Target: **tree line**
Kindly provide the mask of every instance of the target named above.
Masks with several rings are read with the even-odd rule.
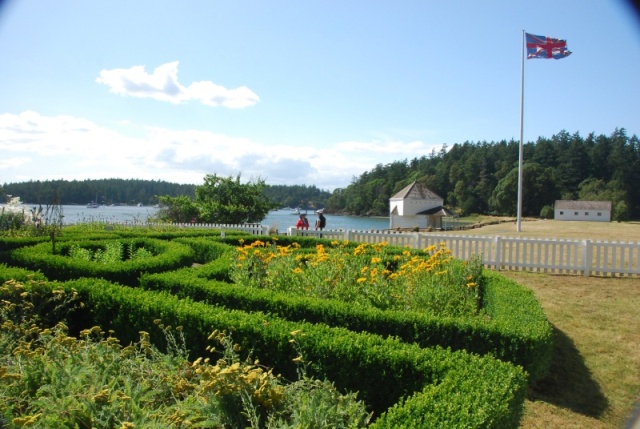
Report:
[[[74,181],[61,180],[41,181],[32,181],[17,183],[5,183],[2,187],[2,193],[8,195],[19,196],[22,202],[30,204],[40,204],[83,205],[94,201],[102,205],[135,205],[139,204],[146,205],[155,205],[158,201],[156,196],[162,195],[175,196],[183,195],[190,196],[195,196],[195,185],[187,184],[179,184],[162,181],[134,179],[113,179],[106,179]]]
[[[445,199],[445,205],[461,215],[477,214],[516,215],[519,148],[519,142],[502,140],[498,142],[467,142],[453,145],[449,150],[445,144],[440,151],[409,160],[395,161],[385,165],[380,164],[356,178],[346,188],[336,189],[326,203],[329,210],[347,212],[359,215],[388,215],[390,197],[412,182],[418,181]],[[523,144],[522,216],[552,218],[554,200],[612,200],[614,220],[640,219],[640,142],[637,136],[628,137],[624,128],[614,130],[610,136],[590,134],[584,138],[577,133],[570,134],[564,130],[550,138],[541,137],[535,142]]]
[[[5,183],[0,189],[0,195],[8,195],[19,196],[22,202],[30,204],[40,204],[83,205],[95,201],[102,205],[135,205],[139,203],[146,205],[154,205],[159,203],[159,197],[163,196],[173,197],[182,196],[193,200],[196,196],[196,184],[179,184],[162,181],[131,179],[100,179],[96,180],[69,181],[63,180],[41,181],[31,181],[16,183]],[[329,191],[320,189],[313,185],[271,185],[265,184],[260,181],[264,195],[277,207],[283,207],[311,209],[317,207],[324,207],[327,199],[332,195]]]
[[[484,214],[515,216],[517,209],[517,195],[519,142],[502,140],[498,142],[472,142],[456,143],[449,149],[445,143],[441,149],[419,157],[377,165],[373,169],[353,178],[349,185],[330,192],[306,185],[263,185],[262,192],[275,207],[326,208],[327,212],[361,215],[388,215],[390,197],[412,182],[417,181],[445,199],[445,205],[461,215]],[[617,128],[610,136],[591,133],[585,137],[563,131],[549,138],[542,137],[523,145],[523,195],[522,216],[552,217],[554,200],[612,200],[614,220],[640,219],[640,141],[636,135],[628,137],[624,128]],[[8,195],[20,196],[23,202],[34,204],[49,204],[55,201],[60,204],[85,204],[98,198],[99,204],[157,204],[159,196],[196,198],[196,185],[143,180],[105,179],[77,181],[33,181],[3,185],[0,191]]]

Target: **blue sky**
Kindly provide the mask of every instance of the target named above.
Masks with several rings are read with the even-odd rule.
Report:
[[[241,176],[244,181],[260,177],[270,184],[309,185],[332,191],[380,164],[419,157],[457,143],[519,139],[522,32],[565,39],[573,54],[562,60],[525,60],[524,141],[551,136],[562,131],[610,135],[618,126],[640,137],[640,22],[635,11],[623,0],[540,0],[536,2],[505,0],[403,1],[355,0],[155,1],[9,0],[0,5],[0,183],[58,179],[134,178],[201,184],[205,175]]]

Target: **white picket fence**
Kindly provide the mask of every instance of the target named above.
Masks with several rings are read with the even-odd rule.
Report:
[[[123,223],[123,225],[132,226],[157,227],[195,228],[218,229],[223,231],[232,230],[242,231],[252,235],[269,235],[270,226],[252,223],[240,224],[221,224],[199,223],[150,223],[142,222],[133,224],[129,223]]]
[[[430,233],[413,233],[390,231],[371,231],[329,230],[321,231],[289,229],[287,234],[297,236],[313,236],[336,240],[344,240],[368,243],[380,243],[385,242],[390,245],[420,249],[443,243],[457,259],[468,259],[476,256],[480,256],[485,266],[499,270],[524,270],[550,273],[606,276],[623,275],[640,275],[640,242],[627,242],[583,240],[575,240],[499,237],[455,235]]]
[[[460,259],[469,259],[478,255],[485,266],[498,270],[521,270],[561,274],[580,274],[586,276],[640,276],[640,242],[625,242],[589,240],[566,240],[562,239],[474,236],[412,232],[401,232],[388,230],[376,231],[334,230],[299,230],[294,227],[289,227],[286,235],[318,237],[334,240],[367,243],[385,243],[395,246],[421,249],[442,243],[451,250],[454,257]],[[230,230],[238,230],[254,235],[268,235],[272,232],[269,226],[258,224],[240,224],[236,225],[195,223],[172,224],[137,223],[135,225],[146,226],[219,229],[223,231]]]

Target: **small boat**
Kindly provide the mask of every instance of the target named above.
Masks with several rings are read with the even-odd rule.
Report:
[[[299,215],[301,213],[299,208],[297,208],[293,210],[292,209],[291,214],[295,215]]]
[[[93,201],[87,204],[87,208],[98,208],[100,205],[96,202]]]

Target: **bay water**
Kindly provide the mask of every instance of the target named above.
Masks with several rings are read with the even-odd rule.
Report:
[[[63,224],[73,224],[93,222],[126,223],[144,222],[150,217],[155,215],[158,209],[152,206],[101,206],[94,208],[78,205],[63,205]],[[351,230],[364,231],[389,229],[389,217],[368,217],[333,215],[324,213],[327,222],[326,229]],[[277,229],[281,233],[285,233],[289,227],[294,227],[299,217],[292,209],[281,209],[269,212],[261,224]],[[315,211],[308,210],[307,215],[312,230],[316,219]],[[26,210],[34,208],[27,204],[23,204]]]

